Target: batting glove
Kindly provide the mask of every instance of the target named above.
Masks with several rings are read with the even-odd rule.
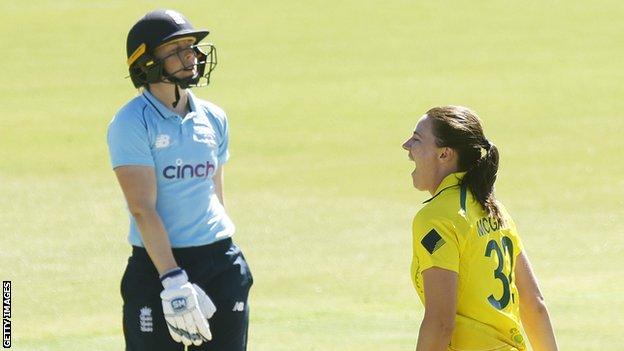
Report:
[[[161,276],[161,281],[164,289],[160,294],[162,301],[164,315],[170,334],[174,340],[188,346],[192,344],[198,346],[212,338],[207,319],[211,318],[216,311],[216,307],[202,289],[195,284],[191,284],[185,271],[180,268],[178,268]]]

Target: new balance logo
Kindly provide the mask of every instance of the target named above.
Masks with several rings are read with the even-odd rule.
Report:
[[[140,328],[141,332],[153,332],[153,328],[152,309],[146,306],[142,308],[141,307],[139,319],[140,321]]]
[[[244,311],[245,305],[245,303],[243,302],[236,302],[233,307],[232,311],[235,312],[240,312]]]
[[[165,134],[158,134],[155,141],[155,147],[159,149],[168,147],[171,143],[171,139],[169,135]]]

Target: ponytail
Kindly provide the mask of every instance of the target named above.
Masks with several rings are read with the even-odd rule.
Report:
[[[502,215],[494,195],[494,186],[497,176],[499,161],[499,153],[497,147],[486,139],[481,150],[482,156],[476,160],[472,168],[468,169],[462,180],[461,184],[466,186],[474,196],[476,200],[490,216],[496,218],[499,222],[503,223]]]
[[[450,147],[458,152],[458,170],[466,172],[460,184],[469,190],[488,215],[493,217],[503,224],[504,219],[494,195],[494,185],[496,180],[499,163],[499,153],[497,147],[485,137],[480,120],[476,114],[468,108],[460,106],[443,106],[430,109],[426,114],[433,122],[433,132],[438,147]]]

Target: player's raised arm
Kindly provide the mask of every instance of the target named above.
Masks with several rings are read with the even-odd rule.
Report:
[[[539,288],[538,283],[526,254],[523,252],[518,255],[517,264],[515,270],[516,284],[520,298],[520,315],[523,327],[529,339],[529,341],[534,351],[553,351],[558,349],[554,333],[547,308],[543,297]]]

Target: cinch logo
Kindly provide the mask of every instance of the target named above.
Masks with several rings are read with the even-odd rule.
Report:
[[[168,166],[163,169],[163,176],[168,179],[174,179],[197,178],[206,178],[209,176],[210,172],[215,170],[215,166],[208,161],[196,165],[184,164],[172,165]]]

